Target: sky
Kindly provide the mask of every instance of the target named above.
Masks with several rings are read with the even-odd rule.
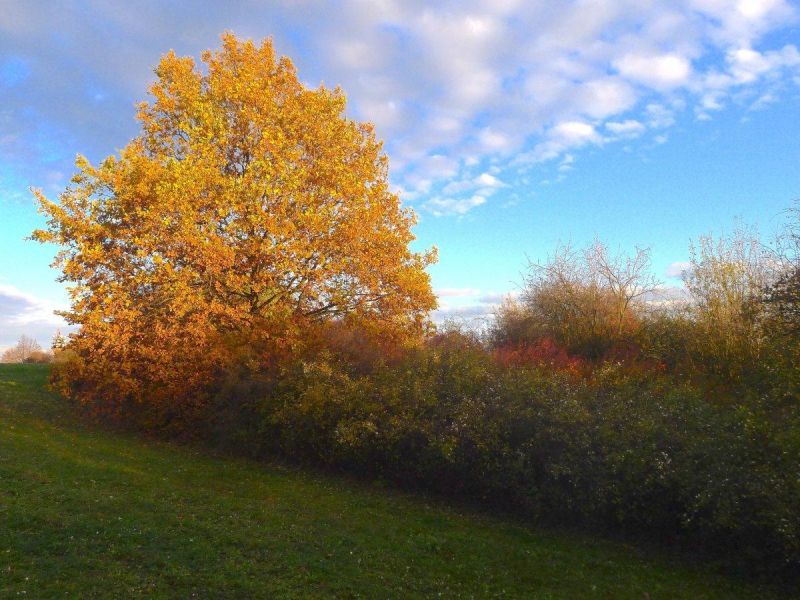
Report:
[[[169,2],[0,0],[0,349],[27,333],[47,345],[56,329],[69,329],[52,311],[68,307],[67,292],[50,265],[57,249],[24,239],[43,223],[29,190],[34,186],[55,199],[71,177],[77,152],[96,162],[116,152],[138,133],[134,103],[145,99],[159,57],[169,50],[197,57],[203,49],[217,48],[223,30],[258,40],[271,36],[278,52],[291,57],[306,85],[341,86],[348,96],[348,116],[373,123],[389,157],[392,185],[419,217],[414,248],[438,247],[441,261],[429,270],[441,305],[436,317],[484,318],[504,295],[518,291],[528,261],[544,260],[560,241],[583,245],[598,237],[615,250],[630,252],[637,246],[651,248],[654,273],[668,286],[676,286],[693,238],[732,230],[738,223],[757,224],[764,235],[778,227],[784,212],[800,194],[800,4],[787,0],[505,0],[426,3],[406,0]]]

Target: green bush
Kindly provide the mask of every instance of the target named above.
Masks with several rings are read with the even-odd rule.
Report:
[[[363,474],[520,511],[537,519],[625,529],[668,540],[678,539],[742,558],[750,567],[784,569],[800,566],[800,417],[796,409],[784,406],[778,416],[768,402],[743,405],[710,403],[691,387],[611,363],[582,378],[565,371],[500,367],[475,340],[459,334],[444,336],[393,365],[378,365],[369,373],[349,371],[330,354],[285,368],[280,375],[220,393],[219,410],[240,415],[234,419],[214,417],[237,433],[236,445]],[[235,404],[223,398],[239,397]]]

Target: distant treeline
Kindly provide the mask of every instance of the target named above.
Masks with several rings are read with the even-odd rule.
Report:
[[[29,363],[46,364],[58,359],[62,358],[61,352],[66,345],[66,338],[57,331],[49,350],[44,350],[36,340],[26,335],[22,335],[15,346],[7,349],[0,356],[0,363]]]

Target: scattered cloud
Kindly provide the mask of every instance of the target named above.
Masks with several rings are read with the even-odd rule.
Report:
[[[665,277],[676,278],[680,278],[690,269],[691,265],[689,262],[684,261],[680,261],[671,263],[667,268],[665,272]]]
[[[445,307],[441,307],[433,313],[433,318],[434,322],[440,324],[448,321],[457,320],[467,321],[474,325],[479,326],[489,321],[492,317],[494,313],[493,307],[477,304],[472,305]]]
[[[64,319],[54,314],[56,307],[45,301],[24,292],[11,285],[0,284],[0,348],[5,348],[13,346],[21,335],[27,335],[36,339],[44,348],[48,346],[55,331],[59,329],[66,333],[71,330]]]
[[[559,164],[558,169],[559,173],[565,173],[572,170],[574,168],[575,158],[576,157],[572,154],[568,154],[570,153],[564,155]]]
[[[502,292],[489,291],[485,292],[471,288],[455,288],[447,290],[438,290],[437,293],[440,299],[439,307],[433,316],[435,322],[441,323],[453,319],[464,320],[476,326],[482,326],[489,322],[502,302],[508,298],[517,296],[519,292],[515,290]]]
[[[196,57],[203,48],[218,46],[218,34],[225,28],[256,39],[272,36],[279,51],[291,55],[305,82],[341,85],[348,95],[350,115],[374,122],[392,160],[392,180],[406,200],[439,215],[461,215],[487,202],[496,188],[484,175],[493,164],[492,179],[509,183],[510,173],[589,148],[643,136],[647,130],[671,128],[686,109],[704,120],[723,108],[744,88],[753,92],[749,106],[755,109],[775,101],[800,82],[800,51],[774,34],[797,21],[798,9],[787,0],[671,0],[600,2],[579,1],[426,3],[419,0],[254,3],[244,0],[223,3],[201,2],[191,6],[148,1],[135,5],[118,0],[87,6],[72,2],[53,5],[42,0],[6,0],[0,31],[0,78],[7,124],[0,139],[0,159],[23,173],[34,184],[44,180],[42,170],[68,172],[76,149],[96,159],[120,147],[136,132],[132,104],[142,98],[159,56],[170,48]]]
[[[485,204],[487,198],[483,195],[475,194],[466,198],[454,198],[435,196],[426,202],[425,208],[435,216],[456,215],[463,216],[475,207]]]
[[[691,302],[691,297],[686,287],[679,285],[662,285],[657,288],[645,294],[641,299],[650,307],[674,308],[686,305]]]
[[[479,301],[484,304],[495,305],[495,306],[510,298],[518,297],[520,292],[516,290],[511,291],[499,292],[488,292],[480,297]]]
[[[800,68],[800,52],[795,45],[786,45],[779,49],[762,52],[754,50],[749,44],[727,50],[724,69],[713,68],[694,86],[699,94],[699,102],[695,109],[697,116],[702,119],[709,119],[709,112],[723,109],[728,99],[738,90],[745,89],[756,90],[759,94],[762,104],[777,101],[776,83],[782,79],[786,73],[796,73]],[[759,91],[758,86],[767,86]]]
[[[669,90],[687,83],[692,72],[691,63],[687,58],[674,53],[669,53],[660,55],[644,54],[626,54],[612,64],[622,76],[634,81],[659,90]]]
[[[568,146],[579,146],[589,142],[596,142],[600,139],[593,125],[579,121],[562,122],[551,129],[551,138]]]
[[[649,103],[646,107],[644,112],[647,124],[651,128],[657,129],[669,127],[675,123],[675,112],[662,104],[656,103]]]
[[[622,137],[635,137],[643,133],[646,129],[645,125],[638,121],[633,119],[630,119],[620,122],[611,121],[606,123],[605,126],[612,134]]]
[[[507,185],[494,175],[487,171],[485,171],[476,176],[465,179],[457,179],[449,182],[441,190],[441,195],[432,196],[423,207],[435,216],[458,215],[464,215],[472,209],[485,203],[488,198]]]
[[[552,160],[559,157],[568,150],[574,150],[589,144],[601,144],[604,140],[592,124],[582,121],[568,121],[559,123],[551,128],[547,133],[545,141],[539,143],[530,152],[522,154],[515,159],[517,163],[537,163]]]

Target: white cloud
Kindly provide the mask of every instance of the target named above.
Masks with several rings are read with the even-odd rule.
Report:
[[[579,106],[584,107],[583,112],[587,115],[594,118],[602,118],[624,112],[635,104],[637,97],[632,87],[618,78],[606,78],[587,82],[578,91],[578,100]]]
[[[274,34],[276,47],[293,58],[304,81],[341,85],[350,100],[348,111],[353,117],[374,122],[390,156],[394,183],[408,192],[407,199],[448,198],[462,206],[469,201],[443,193],[445,184],[479,177],[478,166],[496,162],[508,166],[518,153],[529,163],[556,158],[584,147],[635,135],[633,130],[615,132],[613,123],[638,122],[650,130],[671,127],[682,110],[694,110],[702,119],[727,105],[734,91],[751,86],[762,106],[775,101],[800,75],[800,57],[794,45],[781,46],[769,35],[796,21],[798,10],[788,0],[635,0],[561,2],[556,0],[437,3],[408,0],[319,2],[229,3],[191,12],[147,4],[134,10],[124,2],[112,0],[95,9],[106,26],[98,33],[80,8],[34,0],[7,0],[3,9],[11,16],[0,24],[0,48],[25,57],[33,67],[25,94],[9,93],[4,105],[11,116],[0,143],[0,152],[22,164],[34,164],[44,151],[35,134],[43,121],[65,129],[72,138],[68,157],[76,146],[106,154],[130,137],[129,124],[98,129],[97,124],[128,123],[118,118],[144,90],[155,60],[170,46],[185,55],[219,43],[216,36],[223,27],[259,39]],[[84,93],[73,84],[78,75],[107,96],[90,120],[86,118]],[[47,34],[62,30],[66,44]],[[477,201],[472,187],[460,191]],[[98,56],[97,45],[111,49]]]
[[[778,51],[762,53],[747,47],[730,51],[727,56],[731,74],[737,85],[751,83],[767,74],[783,68],[789,68],[800,65],[800,53],[794,45],[786,45]]]
[[[582,147],[588,144],[599,144],[603,142],[603,138],[598,133],[592,124],[581,121],[569,121],[559,123],[549,130],[544,141],[536,145],[531,152],[521,154],[516,161],[521,164],[542,162],[552,160],[562,155],[565,151]]]
[[[645,111],[648,126],[655,128],[663,128],[671,126],[675,123],[675,119],[674,112],[662,104],[656,103],[651,103],[646,106]]]
[[[615,122],[611,121],[606,123],[605,126],[612,134],[623,137],[634,137],[639,135],[644,132],[646,128],[641,122],[631,119],[619,122]]]
[[[434,197],[425,204],[425,208],[437,216],[442,216],[448,214],[457,214],[462,215],[483,203],[500,189],[508,186],[489,171],[484,171],[475,176],[469,175],[461,179],[454,179],[442,187],[440,195]],[[471,169],[465,166],[463,170],[464,174],[468,173]]]
[[[645,294],[642,299],[646,304],[652,307],[671,308],[676,308],[687,305],[691,301],[691,297],[685,286],[681,285],[659,285],[656,289]]]
[[[478,176],[475,180],[475,184],[485,188],[497,188],[505,186],[498,178],[488,172],[484,172]]]
[[[454,198],[435,196],[425,203],[425,208],[435,216],[456,215],[463,216],[474,208],[486,203],[486,197],[478,193],[466,198]]]
[[[404,112],[398,102],[394,100],[379,100],[367,99],[361,101],[360,106],[366,113],[370,115],[370,121],[378,127],[382,129],[393,129],[401,125],[405,116]]]
[[[442,178],[450,178],[458,172],[458,161],[450,157],[440,154],[436,154],[426,158],[425,162],[426,168],[426,172],[432,176]]]
[[[739,48],[728,53],[728,60],[731,66],[731,74],[737,83],[749,83],[756,80],[759,76],[773,68],[765,56],[760,53],[749,48]]]
[[[680,261],[671,263],[667,268],[665,272],[665,276],[672,278],[678,278],[682,277],[684,273],[690,269],[691,263],[684,261]]]
[[[439,291],[440,302],[439,307],[433,314],[434,321],[438,323],[453,319],[464,320],[475,325],[485,325],[493,317],[501,303],[506,299],[518,296],[519,292],[515,290],[500,292],[490,291],[484,292],[470,288],[453,288],[451,294],[443,294]]]
[[[762,94],[750,105],[749,110],[754,111],[762,110],[775,103],[778,101],[778,96],[774,92],[768,91]]]
[[[593,125],[585,122],[577,121],[570,121],[560,123],[551,129],[551,138],[564,143],[569,146],[580,146],[590,142],[596,142],[600,139]]]
[[[795,15],[795,11],[790,2],[782,0],[691,0],[689,6],[700,13],[709,20],[706,33],[716,44],[730,46],[748,44],[772,28],[791,21]]]
[[[480,146],[483,151],[491,153],[496,152],[506,152],[512,149],[514,141],[512,137],[498,130],[487,127],[480,131],[478,135]]]
[[[62,319],[54,314],[55,307],[44,301],[34,296],[21,291],[12,285],[0,284],[0,317],[7,323],[25,324],[37,321],[48,321],[56,324],[63,323]]]
[[[739,0],[736,4],[736,8],[739,13],[747,19],[752,20],[761,19],[777,6],[782,3],[777,0]]]
[[[673,53],[659,55],[649,54],[627,54],[612,63],[620,74],[633,80],[660,90],[672,89],[688,82],[692,69],[690,61],[684,57]]]
[[[449,306],[439,307],[432,315],[435,323],[441,324],[447,321],[455,320],[459,321],[463,320],[471,323],[475,325],[479,325],[488,320],[494,315],[494,307],[478,304],[473,304],[464,306]]]
[[[488,292],[479,298],[481,303],[496,306],[500,304],[504,301],[510,298],[517,298],[521,293],[517,290],[510,290],[512,291],[498,292]]]
[[[21,335],[27,335],[36,339],[43,347],[47,348],[55,331],[59,329],[66,333],[70,328],[62,317],[55,315],[54,311],[58,308],[50,303],[35,296],[24,292],[14,286],[6,284],[0,284],[0,347],[12,347]]]
[[[573,154],[567,154],[564,155],[558,166],[558,172],[565,173],[572,170],[574,167],[575,158]]]
[[[330,45],[335,60],[339,62],[344,68],[365,69],[376,66],[380,62],[379,53],[376,53],[374,47],[363,40],[355,39],[334,40]]]
[[[780,79],[785,72],[796,73],[800,68],[800,53],[795,45],[786,45],[779,49],[763,52],[758,51],[749,46],[739,46],[729,49],[726,55],[725,65],[710,70],[691,87],[699,94],[699,103],[694,109],[700,119],[709,119],[709,112],[722,110],[733,91],[741,89],[757,89],[757,85],[766,85],[758,95],[765,98],[763,104],[776,101],[774,82]],[[768,89],[771,84],[774,89]]]

